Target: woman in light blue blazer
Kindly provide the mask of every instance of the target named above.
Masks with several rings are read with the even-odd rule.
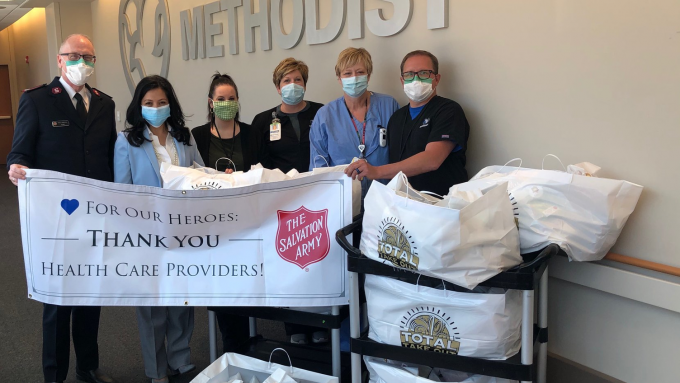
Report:
[[[162,187],[162,179],[160,173],[160,164],[164,162],[178,166],[190,166],[195,162],[203,166],[203,162],[190,131],[185,125],[185,118],[172,86],[166,79],[159,76],[150,76],[141,80],[137,86],[132,101],[127,110],[126,120],[127,128],[118,135],[115,147],[114,164],[114,182]],[[195,366],[191,364],[189,343],[192,335],[194,323],[194,307],[173,307],[143,306],[136,309],[146,375],[155,383],[168,383],[168,369],[170,375],[178,375],[194,370]]]

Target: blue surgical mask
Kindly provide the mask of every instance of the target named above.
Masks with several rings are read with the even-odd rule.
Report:
[[[298,105],[302,101],[304,97],[305,91],[304,87],[297,84],[292,83],[285,86],[281,88],[281,92],[282,100],[285,104],[290,105]]]
[[[366,91],[368,84],[368,78],[367,74],[362,76],[358,76],[347,78],[342,78],[343,90],[348,96],[355,98],[360,96]]]
[[[166,105],[161,107],[157,108],[142,106],[142,116],[151,126],[156,127],[160,127],[170,116],[170,106]]]

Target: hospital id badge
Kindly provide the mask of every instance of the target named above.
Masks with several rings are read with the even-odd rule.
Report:
[[[270,125],[270,141],[277,141],[281,139],[281,126],[280,122],[275,122],[271,124]]]

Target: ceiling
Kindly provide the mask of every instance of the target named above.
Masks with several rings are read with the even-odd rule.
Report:
[[[33,8],[24,8],[21,6],[25,3],[29,2],[29,0],[20,0],[8,1],[0,0],[0,30],[4,29],[19,19],[25,14],[29,12]]]
[[[54,2],[54,0],[0,0],[0,31],[6,28],[22,17],[33,8],[38,7],[45,7]],[[92,0],[61,0],[62,3],[67,2],[88,1]]]

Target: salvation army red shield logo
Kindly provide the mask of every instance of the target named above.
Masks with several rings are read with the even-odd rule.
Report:
[[[312,211],[303,206],[294,211],[277,210],[278,220],[278,226],[276,240],[276,250],[280,257],[286,261],[297,265],[302,269],[311,264],[319,262],[325,258],[328,254],[330,249],[330,238],[327,225],[328,210]]]

